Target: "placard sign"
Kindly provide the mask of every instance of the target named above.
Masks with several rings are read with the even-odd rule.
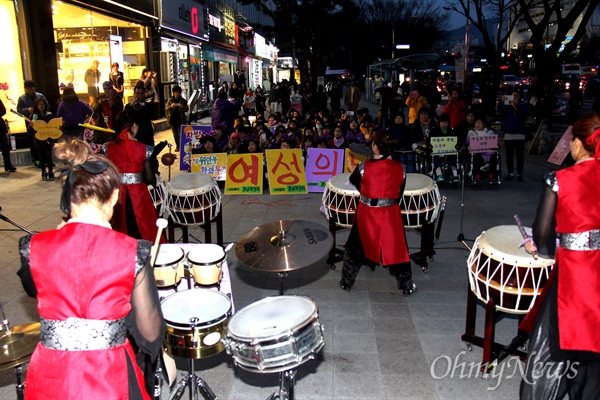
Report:
[[[201,148],[200,139],[203,134],[210,132],[212,128],[210,126],[192,125],[182,125],[180,129],[180,152],[179,156],[180,162],[180,170],[185,171],[191,171],[191,166],[192,148]]]
[[[307,189],[306,176],[302,159],[302,153],[301,149],[278,149],[274,150],[266,150],[270,195],[285,194],[307,194]]]
[[[569,126],[557,144],[555,148],[552,153],[548,159],[548,162],[558,165],[562,165],[567,155],[570,151],[570,143],[573,139],[572,126]]]
[[[471,136],[469,137],[470,143],[470,153],[478,153],[487,152],[492,150],[496,150],[498,147],[498,135],[494,134],[490,135]]]
[[[41,141],[44,141],[48,139],[59,139],[63,135],[63,131],[61,129],[63,125],[63,117],[53,118],[47,123],[43,120],[34,120],[32,123],[32,128],[36,131],[35,138]]]
[[[345,161],[344,172],[353,172],[357,165],[361,162],[367,159],[367,156],[352,151],[348,148],[346,148],[345,151]]]
[[[343,172],[343,165],[344,151],[340,149],[309,148],[306,163],[306,179],[308,187],[308,192],[323,192],[325,188],[327,181],[332,177]]]
[[[212,154],[192,154],[191,161],[191,173],[200,172],[208,175],[218,181],[226,181],[227,159],[227,153],[214,153]]]
[[[432,154],[437,155],[447,154],[452,153],[456,153],[457,137],[455,136],[450,136],[446,137],[430,137],[430,143],[432,147]]]
[[[250,194],[262,194],[263,190],[263,155],[259,153],[254,153],[250,154],[232,154],[227,157],[227,177],[225,185],[225,194],[241,194],[245,195]]]

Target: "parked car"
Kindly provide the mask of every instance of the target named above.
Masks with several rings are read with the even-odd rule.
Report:
[[[561,74],[555,78],[554,83],[554,88],[555,90],[564,92],[570,89],[571,85],[575,84],[579,85],[580,89],[583,89],[583,84],[581,78],[579,74]]]
[[[517,75],[503,75],[502,78],[501,85],[500,83],[501,88],[505,88],[509,86],[513,87],[514,88],[518,86],[518,80],[516,76]]]

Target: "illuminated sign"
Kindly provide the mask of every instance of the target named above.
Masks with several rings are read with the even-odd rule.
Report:
[[[171,2],[162,1],[161,26],[182,33],[202,39],[208,40],[208,28],[205,23],[205,19],[206,9],[199,3],[194,0],[180,0],[176,6]]]

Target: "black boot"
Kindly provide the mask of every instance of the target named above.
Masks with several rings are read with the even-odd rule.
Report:
[[[46,172],[44,171],[42,171],[42,181],[46,181],[48,180],[48,176]]]
[[[413,293],[417,291],[417,288],[412,279],[411,263],[409,261],[404,263],[391,265],[390,270],[395,277],[396,277],[398,290],[401,290],[404,295],[408,295]]]
[[[345,290],[350,290],[354,284],[356,278],[360,270],[362,263],[363,258],[361,249],[351,245],[348,245],[345,250],[343,260],[342,277],[340,281],[340,287]]]

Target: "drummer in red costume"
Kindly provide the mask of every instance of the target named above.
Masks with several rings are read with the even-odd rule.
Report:
[[[405,294],[416,292],[417,288],[413,282],[409,255],[399,203],[405,184],[405,173],[402,163],[392,158],[396,144],[394,139],[387,136],[385,132],[375,129],[373,133],[372,151],[375,155],[358,165],[350,177],[350,181],[360,191],[360,200],[344,255],[342,275],[340,286],[346,290],[351,289],[362,265],[366,263],[373,267],[380,264],[389,269],[396,278],[398,288]]]
[[[60,209],[71,217],[57,229],[23,237],[19,242],[22,266],[18,273],[29,296],[37,297],[41,328],[41,340],[34,351],[28,368],[25,398],[29,400],[38,399],[151,399],[144,387],[143,378],[127,336],[128,330],[140,348],[154,360],[160,352],[165,328],[150,261],[151,243],[134,239],[112,230],[109,222],[119,195],[120,176],[115,166],[105,156],[89,154],[88,146],[83,141],[74,141],[58,148],[56,156],[69,164],[61,176],[64,185]]]
[[[148,190],[148,184],[156,185],[156,172],[152,166],[151,157],[154,148],[134,140],[139,129],[133,115],[128,111],[124,111],[117,118],[122,129],[116,141],[103,144],[105,154],[117,167],[121,174],[121,182],[119,194],[119,200],[115,208],[111,224],[115,230],[135,238],[154,241],[158,230],[156,223],[157,218],[156,211]],[[161,243],[166,242],[161,237]]]
[[[576,162],[574,166],[545,175],[546,185],[539,204],[533,228],[533,241],[525,244],[527,252],[533,253],[539,247],[539,252],[552,254],[556,248],[555,265],[551,277],[544,288],[543,299],[537,315],[530,340],[526,373],[521,384],[520,399],[561,399],[568,395],[569,399],[596,399],[600,397],[600,225],[600,113],[587,113],[573,125],[573,138],[570,144],[571,154]]]

